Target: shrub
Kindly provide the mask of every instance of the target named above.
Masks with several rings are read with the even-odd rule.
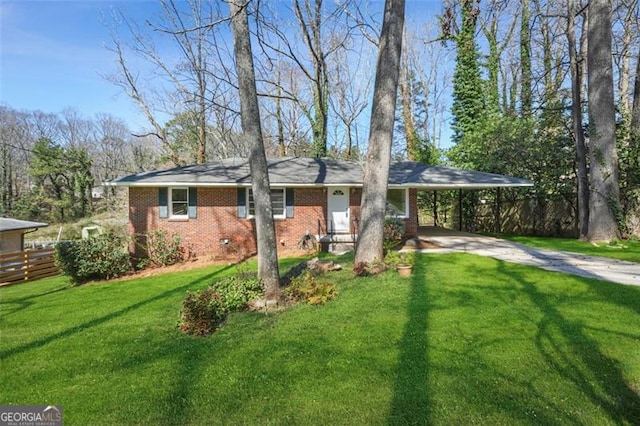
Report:
[[[262,297],[262,288],[261,283],[256,273],[238,273],[237,275],[224,278],[214,283],[212,286],[223,299],[229,310],[240,310],[245,308],[249,302],[258,299]]]
[[[169,266],[184,261],[184,251],[181,238],[175,234],[170,235],[165,229],[157,229],[145,234],[146,244],[146,251],[150,261],[159,266]]]
[[[91,280],[110,279],[123,275],[131,269],[129,256],[124,239],[112,234],[105,234],[82,240],[63,241],[56,245],[56,263],[63,273],[71,278],[74,284],[80,284]]]
[[[303,302],[313,305],[323,304],[335,297],[336,293],[335,287],[332,283],[320,282],[316,276],[308,270],[301,275],[292,279],[290,285],[284,289],[284,294],[288,302],[292,303]]]
[[[183,302],[179,327],[184,332],[188,334],[203,335],[212,333],[221,325],[229,312],[245,309],[250,301],[258,299],[262,296],[262,285],[255,272],[239,271],[236,275],[224,278],[215,282],[205,290],[194,292],[188,292]]]
[[[222,297],[213,286],[203,290],[194,292],[189,291],[183,301],[179,329],[188,334],[201,335],[209,334],[215,331],[225,319],[229,310]]]
[[[392,250],[387,253],[384,260],[385,265],[389,268],[394,268],[402,264],[411,265],[415,265],[415,252],[411,251],[400,252]]]
[[[383,247],[386,253],[387,252],[397,245],[402,239],[406,231],[406,227],[404,221],[398,217],[392,216],[394,217],[388,217],[385,219],[383,237]]]

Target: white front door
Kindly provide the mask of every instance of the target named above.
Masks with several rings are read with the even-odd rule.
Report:
[[[345,187],[341,187],[339,188],[328,188],[328,216],[329,220],[328,227],[328,232],[343,233],[350,232],[349,221],[349,188]]]

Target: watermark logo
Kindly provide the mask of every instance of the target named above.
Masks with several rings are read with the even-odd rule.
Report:
[[[0,426],[62,426],[62,406],[58,405],[51,405],[47,406],[41,405],[0,405]]]

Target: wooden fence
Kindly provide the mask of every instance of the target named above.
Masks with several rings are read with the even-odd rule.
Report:
[[[28,250],[24,251],[0,254],[0,285],[13,284],[20,282],[58,275],[59,271],[54,261],[54,248],[46,248],[44,249]]]

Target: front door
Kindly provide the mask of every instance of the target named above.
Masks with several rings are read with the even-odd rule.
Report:
[[[328,227],[329,232],[340,233],[348,233],[350,229],[349,224],[349,188],[342,187],[340,188],[328,188],[328,216],[329,220]]]

